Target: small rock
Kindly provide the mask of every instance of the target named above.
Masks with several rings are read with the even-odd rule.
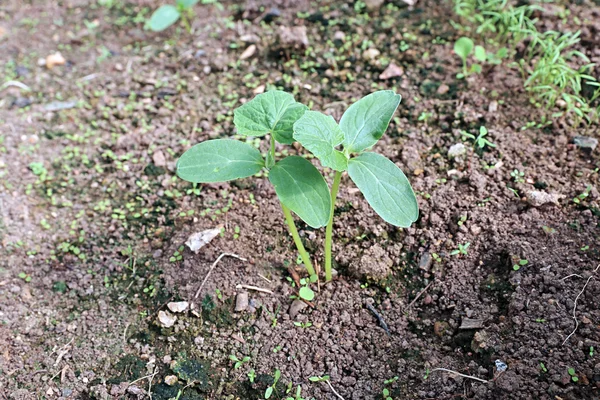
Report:
[[[245,60],[251,57],[255,54],[257,48],[255,44],[250,44],[252,45],[248,46],[240,56],[239,59],[241,60]]]
[[[271,7],[268,12],[264,15],[263,20],[264,22],[268,23],[272,22],[275,18],[277,18],[281,15],[281,11],[277,8],[275,7]]]
[[[409,146],[404,146],[402,150],[401,158],[403,162],[409,170],[413,172],[417,170],[422,169],[422,165],[421,158],[419,152],[415,147]]]
[[[421,256],[419,263],[419,267],[420,269],[425,271],[429,271],[431,267],[433,261],[430,253],[428,252],[424,252]]]
[[[69,109],[76,107],[77,103],[78,102],[72,101],[63,102],[61,101],[55,101],[44,105],[44,110],[47,111],[57,111]]]
[[[189,247],[190,250],[196,254],[200,251],[200,249],[210,242],[221,233],[221,226],[211,229],[206,230],[192,234],[184,244]]]
[[[295,299],[291,304],[288,312],[291,319],[295,319],[298,314],[307,307],[308,307],[307,304],[300,300]]]
[[[133,385],[132,385],[127,388],[127,392],[134,395],[141,395],[145,393],[145,391],[137,386]]]
[[[307,35],[307,31],[305,26],[296,26],[290,27],[280,26],[278,33],[278,41],[281,46],[295,48],[304,48],[308,47],[309,43]]]
[[[444,321],[436,321],[434,324],[434,334],[441,338],[450,327],[448,323]]]
[[[495,101],[491,101],[488,107],[488,112],[493,113],[497,112],[498,108],[498,102],[494,100]]]
[[[428,305],[432,303],[433,301],[433,300],[432,296],[428,294],[428,296],[427,294],[423,300],[423,304]]]
[[[248,292],[243,291],[245,292],[238,293],[236,297],[235,310],[236,312],[240,312],[245,311],[248,307],[249,303],[248,294]]]
[[[63,65],[66,63],[66,59],[61,55],[62,54],[58,52],[54,54],[52,54],[47,56],[45,60],[45,66],[49,69],[51,69],[56,66]]]
[[[18,108],[23,108],[28,106],[32,104],[32,103],[31,99],[24,97],[18,97],[12,102],[12,106],[16,106]]]
[[[260,39],[257,35],[253,34],[246,34],[241,36],[240,35],[240,40],[246,43],[256,43],[260,41]]]
[[[459,329],[463,330],[474,329],[479,329],[483,327],[483,322],[485,322],[481,319],[475,319],[463,318],[460,325]]]
[[[598,139],[584,136],[577,136],[573,139],[576,146],[583,149],[588,149],[592,151],[597,147],[598,143]]]
[[[363,52],[362,56],[365,61],[372,61],[376,60],[379,56],[380,55],[380,51],[374,48],[369,48]]]
[[[154,152],[152,157],[154,162],[155,166],[159,167],[163,167],[167,165],[166,159],[163,152],[160,150]]]
[[[186,301],[181,301],[179,302],[170,302],[166,305],[169,309],[169,310],[175,313],[179,313],[183,312],[187,310],[190,304]]]
[[[449,89],[450,89],[448,85],[444,84],[442,84],[438,87],[437,92],[437,94],[442,95],[448,93]]]
[[[167,312],[161,310],[158,314],[158,320],[161,326],[167,328],[171,327],[175,324],[177,317]]]
[[[366,7],[369,11],[373,11],[378,9],[382,6],[385,1],[386,0],[364,0]]]
[[[342,31],[336,31],[334,34],[334,40],[344,41],[346,37],[345,33]]]
[[[471,348],[475,353],[479,353],[487,349],[488,347],[489,336],[486,331],[481,330],[483,331],[477,331],[474,335],[473,339],[471,343]]]
[[[466,154],[467,150],[465,145],[462,143],[458,143],[451,146],[448,151],[448,157],[452,159],[455,159],[460,157]]]
[[[403,68],[400,67],[393,63],[390,63],[383,73],[380,74],[379,79],[385,80],[390,78],[402,76],[404,72]]]
[[[532,190],[530,191],[526,191],[527,202],[535,207],[538,207],[547,204],[551,203],[557,205],[559,205],[560,200],[566,197],[565,195],[553,193],[549,193],[542,191]]]
[[[167,375],[169,376],[165,376],[164,381],[167,385],[171,386],[175,385],[178,381],[178,380],[177,376],[173,375]]]
[[[200,336],[196,336],[198,337],[194,338],[194,344],[198,345],[196,346],[202,346],[200,345],[204,344],[204,337]]]
[[[253,94],[255,94],[255,95],[264,93],[266,88],[265,85],[259,85],[253,90]]]

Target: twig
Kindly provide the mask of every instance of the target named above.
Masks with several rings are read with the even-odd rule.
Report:
[[[344,398],[334,389],[329,380],[325,380],[325,381],[328,385],[332,391],[339,399],[344,400]]]
[[[578,274],[570,274],[560,280],[563,281],[564,281],[569,278],[574,277],[582,278],[584,277]]]
[[[215,261],[211,266],[208,272],[201,285],[197,291],[194,297],[194,300],[198,298],[205,284],[213,270],[223,257],[228,256],[236,258],[243,261],[247,261],[246,259],[239,256],[233,253],[222,253]]]
[[[261,274],[258,274],[259,278],[260,277],[269,283],[272,283],[272,281]]]
[[[31,89],[26,85],[18,81],[11,80],[6,82],[1,86],[0,85],[0,90],[4,90],[5,88],[13,86],[29,92]]]
[[[58,355],[56,360],[54,364],[54,366],[57,366],[65,355],[68,353],[69,349],[65,349],[73,342],[74,338],[71,339],[71,340],[58,351]]]
[[[489,381],[479,378],[473,376],[467,375],[460,373],[459,372],[444,368],[436,368],[432,370],[429,372],[442,371],[443,371],[451,373],[462,377],[471,379],[484,383],[489,383]]]
[[[236,289],[245,289],[257,291],[270,294],[274,294],[273,293],[271,290],[258,287],[249,285],[239,284],[237,286],[236,284]]]
[[[387,334],[389,336],[391,336],[388,325],[386,323],[381,315],[372,305],[368,304],[366,304],[366,308],[373,313],[376,318],[377,319],[379,324],[384,330]]]
[[[421,295],[425,293],[433,283],[435,281],[431,281],[425,288],[420,291],[417,295],[411,302],[408,306],[406,310],[410,309],[415,302],[419,299]]]
[[[593,274],[589,276],[585,284],[575,299],[574,303],[573,312],[573,318],[575,322],[575,327],[571,333],[566,337],[562,344],[563,345],[574,335],[578,328],[579,324],[576,314],[577,303],[579,298],[584,292],[590,281],[594,278],[594,274],[600,269],[600,263],[593,272]]]

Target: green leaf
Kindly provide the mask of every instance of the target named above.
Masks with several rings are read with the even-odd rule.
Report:
[[[401,96],[390,90],[373,92],[352,104],[345,112],[340,121],[340,126],[345,136],[344,142],[343,142],[346,151],[359,153],[371,147],[382,137],[390,122],[395,111],[401,100]]]
[[[410,184],[403,172],[391,161],[385,157],[376,153],[369,152],[349,160],[348,173],[374,210],[387,222],[393,225],[406,228],[416,221],[419,213],[417,200]]]
[[[293,127],[294,131],[293,137],[304,147],[314,154],[320,160],[322,165],[338,171],[343,171],[347,169],[347,157],[342,153],[334,148],[344,141],[344,134],[338,125],[332,117],[315,111],[306,111],[302,117],[296,121]]]
[[[481,62],[485,62],[487,58],[487,55],[484,47],[477,45],[474,49],[474,55],[475,59]]]
[[[193,6],[199,2],[199,0],[176,0],[177,6],[181,7],[183,9],[187,9]]]
[[[181,156],[177,163],[177,175],[184,180],[195,183],[221,182],[248,177],[257,173],[264,167],[264,161],[259,151],[250,145],[236,140],[226,139],[218,139],[202,142],[192,147]]]
[[[269,399],[271,396],[273,392],[273,387],[268,387],[265,392],[265,399]]]
[[[172,5],[161,5],[158,9],[154,11],[149,21],[149,26],[151,30],[156,31],[160,31],[164,30],[175,23],[180,17],[180,13],[176,7]]]
[[[331,201],[328,187],[324,179],[317,169],[310,162],[303,158],[298,156],[291,156],[285,158],[277,163],[269,172],[269,179],[274,186],[278,197],[283,204],[294,212],[311,227],[317,228],[327,225],[330,215],[330,209]]]
[[[469,38],[465,37],[462,37],[456,41],[454,47],[454,51],[464,62],[473,50],[474,45],[473,41]]]
[[[311,301],[314,299],[315,295],[314,291],[308,287],[306,286],[304,286],[300,288],[299,292],[299,296],[303,299],[307,301]]]
[[[234,123],[240,135],[249,136],[262,136],[271,133],[276,140],[281,143],[288,144],[293,143],[293,125],[304,113],[307,109],[306,105],[296,102],[291,94],[281,91],[274,90],[258,95],[250,101],[234,110]]]

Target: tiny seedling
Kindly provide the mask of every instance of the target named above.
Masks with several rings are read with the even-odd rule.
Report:
[[[265,399],[269,399],[273,394],[276,390],[276,386],[281,376],[281,373],[279,369],[275,369],[273,384],[268,387],[267,388],[265,392],[264,397]]]
[[[575,383],[577,383],[579,380],[578,375],[577,377],[576,372],[574,368],[568,368],[568,373],[571,377],[571,380]]]
[[[288,395],[285,400],[305,400],[301,395],[302,388],[301,385],[298,385],[295,391],[295,393],[293,397]],[[293,388],[293,384],[290,382],[288,389],[286,392],[288,394],[292,392]]]
[[[592,346],[590,346],[589,351],[589,356],[592,357],[594,356],[594,347]]]
[[[148,21],[148,27],[153,31],[163,31],[175,23],[181,18],[183,23],[189,32],[191,31],[191,27],[189,23],[189,19],[192,13],[192,7],[200,0],[176,0],[175,5],[169,4],[163,5],[156,9]]]
[[[390,397],[390,393],[389,389],[385,388],[383,388],[382,393],[382,398],[385,400],[393,400],[391,396]]]
[[[229,139],[218,139],[205,141],[192,147],[181,156],[177,164],[177,173],[180,178],[193,183],[210,183],[221,182],[253,176],[265,169],[279,199],[286,222],[304,265],[313,283],[317,280],[315,269],[298,233],[292,212],[312,228],[326,227],[325,238],[325,274],[327,282],[332,279],[332,240],[334,208],[342,176],[345,170],[371,206],[386,222],[399,227],[407,228],[418,219],[418,204],[410,183],[402,171],[390,160],[379,154],[367,151],[375,145],[385,132],[401,100],[400,95],[388,90],[374,92],[357,101],[346,110],[338,124],[332,117],[315,111],[308,111],[308,107],[295,101],[292,94],[274,90],[260,94],[234,111],[234,124],[239,135],[247,137],[259,137],[270,135],[270,145],[265,157],[252,145],[241,141]],[[318,159],[323,167],[335,171],[331,189],[317,168],[305,158],[298,156],[289,156],[276,161],[275,142],[289,145],[296,141]],[[300,289],[302,298],[304,293],[310,298],[309,291]]]
[[[249,362],[251,358],[250,356],[246,356],[241,359],[241,360],[236,356],[232,354],[229,357],[229,359],[235,363],[234,365],[234,369],[238,369],[246,363],[248,363]]]
[[[250,382],[250,383],[254,383],[256,377],[256,373],[254,369],[251,369],[247,374],[248,378]]]
[[[469,242],[468,242],[464,244],[458,244],[458,249],[453,250],[450,254],[451,255],[467,255],[468,253],[468,249],[471,243]]]
[[[294,325],[301,328],[308,328],[312,326],[313,324],[310,322],[295,322],[297,321],[293,322]]]
[[[549,372],[548,371],[548,370],[544,363],[542,362],[541,361],[539,365],[541,370],[545,373]]]
[[[591,185],[590,185],[586,187],[586,189],[582,193],[573,198],[573,202],[576,204],[579,204],[588,197],[591,191],[592,187]]]
[[[20,272],[18,275],[18,277],[26,282],[30,282],[32,279],[32,277],[24,272]]]
[[[525,266],[529,263],[527,259],[519,259],[513,266],[513,270],[518,271],[521,267]]]
[[[485,49],[480,46],[475,47],[473,42],[470,38],[462,37],[456,41],[454,47],[454,52],[461,58],[463,66],[462,73],[457,74],[457,79],[462,79],[466,77],[471,73],[481,73],[481,66],[478,64],[473,64],[470,70],[467,69],[467,60],[469,56],[475,48],[475,58],[479,60],[481,58],[485,59]]]
[[[319,382],[325,382],[329,381],[330,377],[327,375],[323,375],[325,376],[315,376],[309,377],[309,381],[316,383]]]
[[[515,170],[511,171],[510,175],[516,183],[523,183],[525,182],[524,177],[524,172],[517,170],[519,169],[513,169]]]

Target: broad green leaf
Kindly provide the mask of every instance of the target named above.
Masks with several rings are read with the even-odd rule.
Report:
[[[314,291],[308,287],[306,286],[304,286],[299,289],[299,296],[303,299],[307,301],[311,301],[314,299],[315,295]]]
[[[151,30],[156,31],[160,31],[164,30],[175,23],[180,17],[180,14],[176,7],[172,5],[161,5],[158,9],[154,11],[149,21],[149,26]]]
[[[274,186],[278,197],[283,204],[295,213],[310,226],[314,228],[325,226],[328,222],[330,215],[330,211],[331,199],[328,187],[324,179],[317,169],[310,162],[303,158],[298,156],[291,156],[283,159],[276,164],[269,172],[269,179]]]
[[[473,41],[469,38],[465,37],[460,37],[455,43],[454,47],[454,51],[464,62],[473,50],[474,45]]]
[[[282,91],[274,90],[258,95],[250,101],[234,110],[234,123],[240,135],[249,136],[263,136],[270,133],[279,143],[289,144],[293,143],[293,125],[304,113],[307,109],[306,106],[295,101],[292,95]]]
[[[373,146],[383,135],[388,126],[391,119],[401,100],[401,96],[390,90],[373,92],[352,104],[345,112],[340,121],[340,126],[345,136],[344,143],[344,148],[350,152],[354,152],[359,153]]]
[[[332,117],[315,111],[306,111],[302,117],[294,124],[294,132],[293,137],[304,147],[314,154],[320,160],[322,165],[338,171],[343,171],[347,169],[347,157],[342,153],[334,148],[344,141],[344,135],[341,129]]]
[[[187,9],[193,6],[199,2],[199,0],[177,0],[176,2],[178,6],[184,9]]]
[[[417,200],[410,184],[403,172],[391,161],[378,153],[367,152],[349,160],[348,167],[348,174],[372,207],[385,221],[393,225],[406,228],[416,221],[419,213]]]
[[[222,182],[251,176],[259,172],[264,167],[264,161],[259,151],[250,145],[236,140],[226,139],[218,139],[202,142],[192,147],[181,156],[177,163],[177,176],[189,182],[199,183]]]
[[[478,45],[474,47],[474,55],[475,59],[481,62],[485,62],[487,58],[486,50],[482,46]]]

